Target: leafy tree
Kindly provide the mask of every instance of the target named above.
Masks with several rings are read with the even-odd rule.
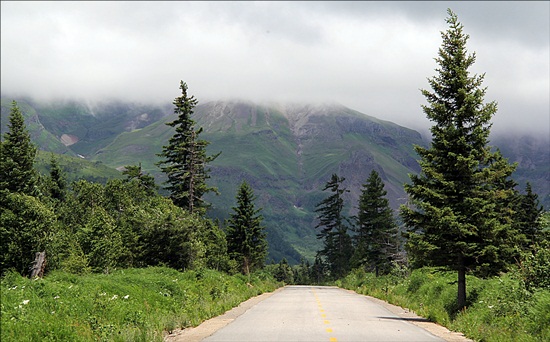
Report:
[[[230,216],[226,233],[228,253],[230,257],[238,262],[241,268],[242,274],[247,274],[256,269],[263,267],[267,253],[267,243],[265,231],[265,227],[261,224],[263,218],[259,213],[261,209],[256,209],[254,204],[255,198],[253,191],[246,181],[243,181],[240,186],[236,198],[238,205],[232,208],[234,212]]]
[[[20,193],[33,196],[37,194],[36,188],[38,176],[34,168],[34,163],[37,151],[37,149],[31,141],[30,135],[25,124],[23,115],[18,106],[16,101],[13,101],[10,113],[8,126],[9,130],[4,134],[3,141],[0,142],[0,191],[7,190],[13,193]]]
[[[286,258],[283,258],[276,267],[274,276],[277,281],[283,282],[287,284],[293,284],[294,282],[294,276],[293,271]]]
[[[385,273],[389,272],[392,262],[396,257],[398,250],[397,231],[398,231],[388,199],[385,197],[387,193],[384,189],[384,184],[378,173],[373,169],[363,188],[359,201],[355,240],[356,244],[355,253],[353,258],[357,264],[370,268],[375,270],[376,277],[380,272]]]
[[[421,175],[411,175],[412,183],[404,186],[410,198],[410,206],[401,206],[401,215],[408,230],[407,248],[416,265],[428,264],[447,267],[458,272],[457,304],[460,309],[466,306],[466,272],[471,269],[482,275],[491,275],[503,270],[507,266],[514,251],[514,233],[511,228],[511,211],[509,206],[515,193],[507,180],[515,169],[498,152],[492,152],[488,144],[491,117],[497,112],[496,102],[482,103],[487,88],[480,88],[484,76],[470,75],[468,69],[475,63],[476,55],[467,53],[466,44],[469,36],[463,32],[463,26],[452,11],[448,10],[449,29],[442,33],[443,42],[436,59],[439,66],[436,70],[438,74],[428,80],[433,92],[421,90],[429,103],[422,108],[428,118],[436,123],[431,128],[433,138],[430,148],[414,147],[420,157]]]
[[[12,268],[23,275],[27,273],[36,254],[34,253],[46,250],[47,257],[50,253],[49,246],[49,242],[52,230],[55,224],[55,216],[51,208],[38,200],[38,198],[17,192],[13,193],[4,191],[0,193],[0,273],[4,273],[8,269]]]
[[[328,197],[316,205],[315,212],[319,213],[317,217],[319,221],[316,227],[322,229],[317,235],[318,239],[324,239],[324,248],[318,252],[321,256],[325,257],[332,277],[337,278],[343,277],[350,270],[350,260],[353,253],[353,248],[351,238],[348,233],[347,220],[343,214],[344,205],[343,194],[350,191],[342,187],[342,183],[345,179],[333,174],[330,179],[326,184],[323,191],[329,190],[333,193]]]
[[[166,189],[171,193],[170,197],[176,205],[185,209],[192,213],[197,210],[204,211],[207,205],[203,199],[203,195],[208,192],[217,191],[214,187],[207,186],[206,181],[209,177],[209,169],[205,166],[219,155],[206,156],[206,148],[210,142],[198,138],[203,128],[196,129],[195,122],[192,118],[194,108],[198,102],[194,96],[187,96],[187,84],[181,81],[180,86],[183,95],[175,98],[173,103],[175,107],[174,112],[177,116],[177,119],[166,124],[175,128],[175,133],[169,140],[169,144],[163,147],[163,152],[158,156],[165,158],[157,164],[168,177]]]

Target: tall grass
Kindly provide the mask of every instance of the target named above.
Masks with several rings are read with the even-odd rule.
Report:
[[[2,342],[13,341],[162,341],[165,334],[175,329],[197,325],[204,320],[222,313],[251,297],[267,291],[273,291],[278,285],[269,275],[258,273],[249,278],[239,275],[232,276],[210,270],[178,272],[172,269],[156,267],[157,268],[119,270],[109,274],[93,274],[80,276],[54,271],[42,279],[32,280],[22,277],[16,273],[9,273],[1,279],[1,338]]]
[[[550,341],[550,290],[539,289],[534,292],[527,291],[520,281],[511,273],[490,279],[482,279],[471,276],[467,276],[467,309],[457,312],[456,300],[457,288],[455,272],[444,272],[431,268],[414,270],[410,275],[391,275],[376,277],[372,274],[357,270],[342,280],[338,281],[336,285],[364,294],[379,298],[414,311],[419,315],[445,326],[454,331],[460,331],[468,337],[478,341]]]

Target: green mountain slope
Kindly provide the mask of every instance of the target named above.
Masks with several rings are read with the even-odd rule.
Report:
[[[204,129],[202,137],[212,142],[208,149],[211,154],[221,151],[221,155],[212,163],[210,184],[218,186],[221,196],[209,195],[208,199],[213,205],[210,214],[222,220],[229,215],[239,183],[244,179],[253,186],[259,206],[263,208],[270,246],[269,257],[277,261],[284,256],[291,262],[298,262],[301,255],[311,259],[320,245],[316,238],[314,207],[325,196],[320,190],[333,172],[345,177],[347,186],[351,191],[347,195],[350,213],[354,211],[361,185],[367,178],[372,169],[376,169],[384,180],[393,209],[406,200],[402,184],[409,181],[408,173],[419,172],[413,144],[426,145],[418,132],[355,111],[340,105],[297,105],[263,104],[241,101],[219,101],[200,104],[195,108],[195,118]],[[25,116],[33,140],[41,150],[72,156],[80,155],[85,158],[67,159],[66,164],[70,179],[86,177],[100,181],[121,175],[114,169],[139,163],[161,183],[164,176],[156,166],[157,156],[174,132],[165,123],[173,120],[172,107],[116,102],[106,102],[93,105],[77,101],[37,102],[30,99],[16,99]],[[550,207],[550,141],[548,137],[507,134],[491,137],[493,145],[500,148],[504,156],[519,164],[514,177],[522,190],[528,180],[546,208]],[[0,132],[6,131],[11,100],[2,98]],[[40,157],[44,173],[49,162],[49,153]]]
[[[324,196],[320,190],[333,172],[347,178],[349,204],[355,205],[362,185],[372,169],[378,170],[387,185],[388,193],[394,207],[405,201],[402,184],[408,180],[407,174],[418,170],[412,144],[423,144],[420,134],[412,130],[370,117],[339,105],[310,106],[306,105],[262,105],[246,102],[234,101],[230,102],[210,102],[196,107],[195,116],[198,124],[204,128],[203,138],[212,142],[208,149],[210,153],[223,152],[213,163],[210,183],[220,190],[221,196],[209,196],[208,200],[213,204],[211,215],[224,220],[233,205],[238,185],[245,179],[252,186],[258,197],[258,205],[262,207],[271,248],[270,255],[275,260],[284,257],[294,262],[299,261],[300,254],[312,259],[319,246],[316,236],[314,207]],[[99,151],[93,158],[115,168],[141,162],[144,169],[156,175],[158,180],[163,178],[154,163],[159,160],[156,156],[173,133],[172,129],[164,124],[175,117],[169,116],[140,130],[122,134],[109,145]]]

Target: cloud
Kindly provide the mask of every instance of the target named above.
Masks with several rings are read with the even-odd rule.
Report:
[[[253,100],[338,102],[367,114],[416,128],[429,126],[420,108],[425,102],[418,89],[428,87],[426,78],[434,75],[436,66],[434,59],[441,42],[440,31],[445,30],[446,8],[451,7],[471,37],[468,47],[478,55],[473,72],[486,73],[487,101],[497,100],[500,110],[495,119],[495,129],[510,127],[549,131],[549,2],[207,2],[2,2],[1,21],[1,78],[2,94],[24,94],[40,98],[82,98],[92,100],[114,98],[133,101],[170,103],[178,93],[179,80],[187,81],[190,92],[202,101],[234,97]]]

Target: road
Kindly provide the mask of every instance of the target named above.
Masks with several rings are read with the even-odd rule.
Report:
[[[266,299],[256,304],[230,323],[202,341],[208,342],[237,341],[241,342],[250,341],[325,341],[329,342],[364,341],[445,341],[440,338],[394,314],[384,307],[365,297],[336,287],[294,286],[288,286]]]

